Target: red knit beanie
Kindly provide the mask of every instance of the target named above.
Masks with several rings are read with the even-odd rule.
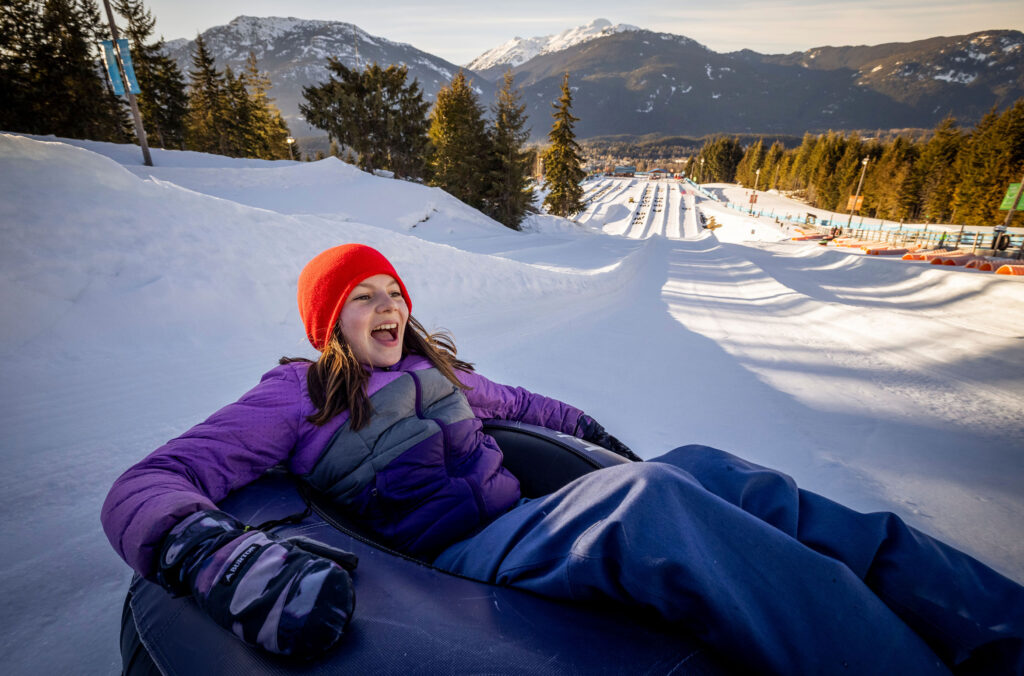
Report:
[[[300,314],[306,330],[307,337],[315,349],[323,351],[337,322],[344,304],[354,287],[367,278],[379,274],[388,274],[397,281],[407,306],[411,312],[411,300],[403,282],[389,261],[377,250],[363,244],[347,244],[328,249],[315,257],[303,268],[298,280],[298,302]]]

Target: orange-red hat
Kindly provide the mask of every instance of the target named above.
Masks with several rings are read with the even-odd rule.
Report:
[[[397,281],[407,306],[411,313],[411,300],[404,284],[392,265],[380,252],[368,246],[360,244],[347,244],[328,249],[315,257],[303,268],[298,281],[298,302],[300,314],[306,330],[307,337],[315,349],[323,351],[337,322],[344,304],[354,287],[367,278],[377,274],[388,274]]]

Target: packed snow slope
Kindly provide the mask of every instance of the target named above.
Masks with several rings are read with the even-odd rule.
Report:
[[[118,673],[118,616],[130,573],[106,541],[99,524],[99,508],[112,481],[132,463],[246,391],[283,355],[310,356],[294,301],[297,275],[308,258],[330,246],[358,240],[382,249],[402,274],[421,322],[453,331],[463,355],[492,379],[522,386],[579,405],[647,459],[680,444],[705,442],[788,472],[802,485],[862,510],[895,510],[912,524],[953,543],[1021,582],[1024,575],[1024,280],[937,266],[876,259],[785,239],[787,234],[767,219],[748,219],[668,182],[597,181],[587,184],[589,206],[576,223],[545,216],[531,218],[529,233],[509,231],[436,189],[366,174],[334,159],[311,163],[236,160],[193,153],[154,151],[155,168],[142,167],[137,147],[0,135],[0,358],[0,463],[0,594],[5,600],[0,638],[6,674]],[[697,212],[720,209],[724,226],[713,235],[696,227]]]

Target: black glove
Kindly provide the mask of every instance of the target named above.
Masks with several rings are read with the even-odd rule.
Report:
[[[643,461],[631,449],[606,431],[603,427],[588,415],[582,414],[577,423],[577,431],[582,439],[595,444],[633,461]]]
[[[178,595],[192,594],[200,607],[216,622],[246,642],[270,652],[309,658],[319,656],[337,643],[351,618],[354,608],[354,590],[348,571],[356,568],[356,555],[305,538],[283,539],[259,530],[246,530],[245,525],[224,512],[210,510],[194,513],[174,527],[165,538],[161,552],[157,579],[166,589]]]

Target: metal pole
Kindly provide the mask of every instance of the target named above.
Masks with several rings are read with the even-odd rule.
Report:
[[[755,182],[749,208],[749,212],[752,216],[753,203],[754,205],[756,198],[757,188],[759,180],[760,169],[757,169],[755,173]]]
[[[866,167],[868,163],[868,157],[864,157],[862,161],[862,171],[855,194],[853,203],[848,221],[847,228],[849,228],[852,222],[853,213],[857,210],[857,202],[860,192],[866,171]]]
[[[118,33],[111,8],[108,0],[103,0],[113,41],[113,49],[118,62],[120,73],[125,89],[132,115],[136,135],[141,147],[145,166],[153,166],[146,135],[142,122],[136,99],[131,90],[118,43]]]

